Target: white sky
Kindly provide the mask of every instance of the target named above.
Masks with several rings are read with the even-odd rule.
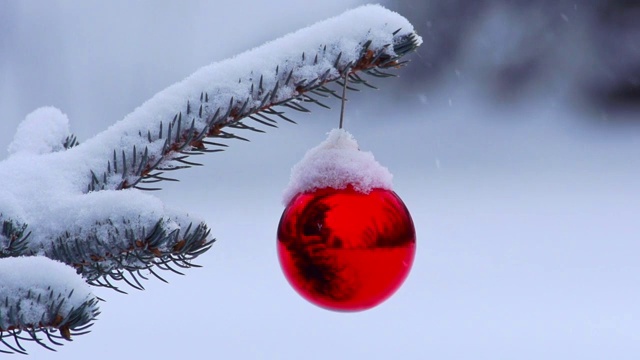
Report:
[[[31,346],[32,358],[71,359],[155,358],[342,359],[430,358],[435,359],[633,359],[640,351],[638,266],[640,139],[637,125],[601,126],[601,115],[572,112],[547,98],[533,99],[509,111],[498,111],[476,100],[474,86],[463,79],[443,83],[438,94],[407,94],[405,101],[385,103],[385,81],[374,81],[382,89],[353,96],[348,106],[347,126],[363,150],[371,151],[394,175],[394,186],[414,216],[418,238],[418,252],[412,274],[396,295],[374,310],[353,314],[332,313],[312,306],[295,294],[279,271],[275,250],[275,232],[282,208],[281,194],[288,181],[290,168],[338,122],[338,103],[331,112],[319,108],[310,115],[293,114],[300,125],[283,124],[280,129],[250,136],[252,143],[234,143],[227,153],[204,156],[205,167],[181,171],[179,184],[162,184],[165,190],[157,195],[169,205],[205,216],[219,242],[197,262],[205,267],[188,271],[184,277],[167,274],[170,284],[149,280],[143,293],[133,290],[127,296],[96,288],[97,295],[107,300],[91,334],[80,337],[54,354]],[[360,2],[328,1],[317,4],[280,0],[267,2],[238,1],[222,6],[202,2],[138,2],[134,7],[125,2],[1,2],[0,11],[0,147],[6,148],[23,116],[40,106],[55,105],[69,116],[72,128],[81,142],[120,119],[158,91],[211,62],[225,58],[345,10]],[[408,66],[425,66],[416,60]]]

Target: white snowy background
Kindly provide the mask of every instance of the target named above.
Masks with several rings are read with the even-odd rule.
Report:
[[[414,216],[419,246],[412,274],[395,296],[371,311],[348,314],[328,312],[310,305],[292,291],[279,269],[275,249],[275,232],[282,209],[281,198],[292,166],[338,123],[339,104],[334,102],[332,112],[319,108],[310,114],[292,114],[300,125],[284,124],[266,134],[249,134],[252,143],[234,142],[228,151],[199,158],[206,166],[177,172],[181,182],[163,184],[164,191],[156,193],[166,204],[204,216],[218,241],[199,261],[205,268],[188,271],[186,276],[166,275],[170,282],[146,281],[147,290],[123,295],[103,289],[93,289],[106,301],[91,334],[83,336],[54,353],[30,346],[33,359],[192,358],[309,359],[513,359],[635,359],[640,352],[640,287],[640,220],[640,124],[637,113],[615,114],[623,120],[607,123],[608,114],[587,111],[550,96],[545,86],[552,79],[540,78],[535,90],[513,106],[498,106],[485,99],[481,73],[487,44],[479,49],[472,40],[463,62],[432,91],[402,93],[397,79],[374,81],[382,89],[351,96],[345,124],[364,150],[371,151],[394,175],[394,187]],[[56,106],[69,116],[72,130],[82,142],[123,117],[160,90],[209,63],[223,59],[363,3],[359,1],[325,1],[318,3],[284,0],[261,2],[242,0],[220,6],[208,1],[173,2],[17,1],[0,1],[0,147],[8,146],[20,121],[31,111],[46,104]],[[419,55],[430,51],[427,37],[409,67],[428,66]]]

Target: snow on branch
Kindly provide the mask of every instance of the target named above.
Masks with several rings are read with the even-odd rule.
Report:
[[[95,155],[90,168],[82,170],[87,179],[87,190],[118,189],[134,187],[147,188],[146,184],[163,180],[162,172],[189,167],[196,164],[186,159],[192,155],[221,150],[219,143],[207,141],[207,137],[245,139],[230,132],[237,130],[263,131],[255,126],[275,127],[276,120],[291,120],[284,115],[284,110],[310,111],[307,104],[315,104],[325,108],[324,99],[332,96],[340,98],[327,84],[347,77],[353,86],[370,84],[358,74],[363,73],[379,78],[393,75],[381,70],[403,66],[398,59],[421,44],[421,38],[415,34],[411,25],[405,18],[380,6],[364,6],[298,31],[232,58],[202,68],[186,79],[159,93],[121,121],[81,146],[84,151]]]
[[[0,278],[10,269],[8,261],[21,261],[23,268],[36,267],[41,255],[64,263],[91,285],[109,287],[119,291],[118,282],[143,290],[142,281],[151,275],[163,279],[155,270],[167,270],[181,273],[180,269],[196,266],[191,262],[210,248],[214,240],[206,223],[196,216],[167,209],[159,200],[143,190],[157,190],[156,183],[175,180],[166,173],[200,164],[190,160],[193,155],[222,151],[227,139],[247,140],[234,132],[241,130],[261,132],[283,120],[293,122],[286,111],[310,112],[310,105],[328,107],[324,102],[341,96],[330,85],[335,83],[353,90],[363,86],[373,87],[365,77],[383,78],[395,76],[387,71],[405,65],[401,58],[423,42],[405,18],[380,6],[366,5],[311,26],[234,57],[202,68],[186,79],[160,92],[122,120],[82,144],[69,132],[67,117],[55,108],[41,108],[28,115],[20,126],[9,148],[10,156],[0,163]],[[14,352],[22,352],[20,331],[25,331],[36,341],[36,332],[42,331],[49,337],[52,329],[58,329],[63,339],[93,318],[97,310],[93,298],[84,297],[84,302],[71,301],[80,291],[74,281],[51,283],[44,277],[34,284],[28,278],[11,280],[13,288],[1,287],[0,341]],[[22,304],[29,304],[40,318],[22,318]],[[54,314],[52,304],[68,310]],[[6,341],[7,336],[15,340],[13,345]]]
[[[44,257],[16,257],[1,259],[0,264],[0,341],[8,350],[0,349],[0,353],[19,353],[26,354],[25,348],[21,345],[21,341],[33,341],[49,349],[54,345],[62,345],[61,341],[65,340],[70,341],[72,336],[85,334],[98,314],[97,299],[90,293],[88,285],[68,266]]]

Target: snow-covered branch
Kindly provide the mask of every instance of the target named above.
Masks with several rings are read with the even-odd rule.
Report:
[[[166,172],[196,165],[190,156],[223,150],[225,139],[246,139],[232,132],[240,130],[262,131],[266,127],[275,127],[279,120],[293,121],[284,112],[290,110],[308,112],[310,103],[326,108],[325,100],[340,97],[330,84],[348,82],[347,88],[362,86],[373,87],[363,76],[382,78],[393,76],[385,70],[402,67],[400,59],[423,42],[405,18],[380,6],[368,5],[349,11],[339,16],[316,24],[229,59],[202,68],[186,79],[160,92],[122,120],[96,136],[79,144],[70,132],[66,115],[54,108],[41,108],[30,114],[20,126],[9,148],[10,157],[0,163],[0,221],[4,225],[0,237],[0,279],[11,267],[7,261],[20,261],[23,268],[36,267],[42,256],[65,263],[91,285],[117,288],[115,280],[142,290],[141,280],[151,274],[162,279],[154,270],[173,270],[194,266],[191,261],[209,249],[214,241],[203,219],[168,209],[156,198],[141,190],[156,190],[155,183],[172,179]],[[83,293],[82,301],[78,302],[78,281],[53,282],[44,277],[34,284],[17,276],[8,287],[0,283],[0,298],[5,304],[0,310],[0,340],[13,351],[22,352],[19,331],[27,331],[34,340],[37,330],[49,335],[48,329],[58,329],[64,338],[91,320],[97,312],[93,298]],[[30,319],[23,316],[23,304],[31,304]],[[15,346],[3,340],[9,334],[15,341]]]
[[[360,74],[382,77],[392,76],[381,70],[403,66],[398,59],[415,48],[422,42],[405,18],[379,6],[365,6],[298,31],[227,60],[204,67],[186,79],[160,92],[120,122],[79,147],[82,151],[94,154],[96,159],[84,173],[87,177],[87,190],[116,189],[135,187],[148,188],[147,183],[165,179],[160,172],[188,167],[195,164],[186,159],[191,155],[222,150],[217,142],[210,142],[208,138],[242,138],[230,132],[238,130],[251,130],[263,132],[255,126],[274,127],[277,120],[290,120],[284,114],[285,110],[309,111],[307,103],[326,107],[324,99],[333,96],[341,98],[326,85],[347,77],[353,86],[369,84]]]
[[[20,341],[34,341],[43,346],[51,349],[50,345],[61,345],[61,340],[71,340],[71,336],[85,333],[98,314],[97,299],[90,293],[88,285],[69,267],[59,262],[43,257],[16,257],[1,259],[0,264],[0,341],[8,349],[0,352],[9,352],[27,353]]]

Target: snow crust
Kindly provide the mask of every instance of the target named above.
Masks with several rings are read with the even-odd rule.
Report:
[[[64,150],[64,141],[70,133],[69,128],[69,121],[66,115],[58,109],[54,107],[41,107],[27,115],[24,121],[19,126],[12,142],[7,149],[10,155],[18,152],[22,152],[36,155]]]
[[[74,269],[60,262],[41,256],[23,257],[3,258],[0,262],[0,328],[7,329],[10,324],[4,321],[11,321],[6,318],[9,311],[9,305],[15,309],[19,307],[20,321],[26,324],[36,324],[40,322],[44,314],[51,314],[50,310],[46,308],[47,303],[43,301],[37,302],[36,298],[48,299],[52,290],[54,291],[54,299],[57,306],[64,297],[65,300],[58,312],[63,317],[75,308],[79,307],[87,301],[93,298],[88,284],[76,273]],[[63,295],[59,300],[57,295]]]
[[[334,129],[329,132],[326,140],[308,151],[300,162],[293,167],[289,184],[284,190],[283,201],[285,206],[298,194],[324,188],[345,189],[350,185],[357,191],[368,194],[373,188],[392,189],[392,174],[375,160],[374,155],[370,152],[361,151],[354,137],[344,129]]]

